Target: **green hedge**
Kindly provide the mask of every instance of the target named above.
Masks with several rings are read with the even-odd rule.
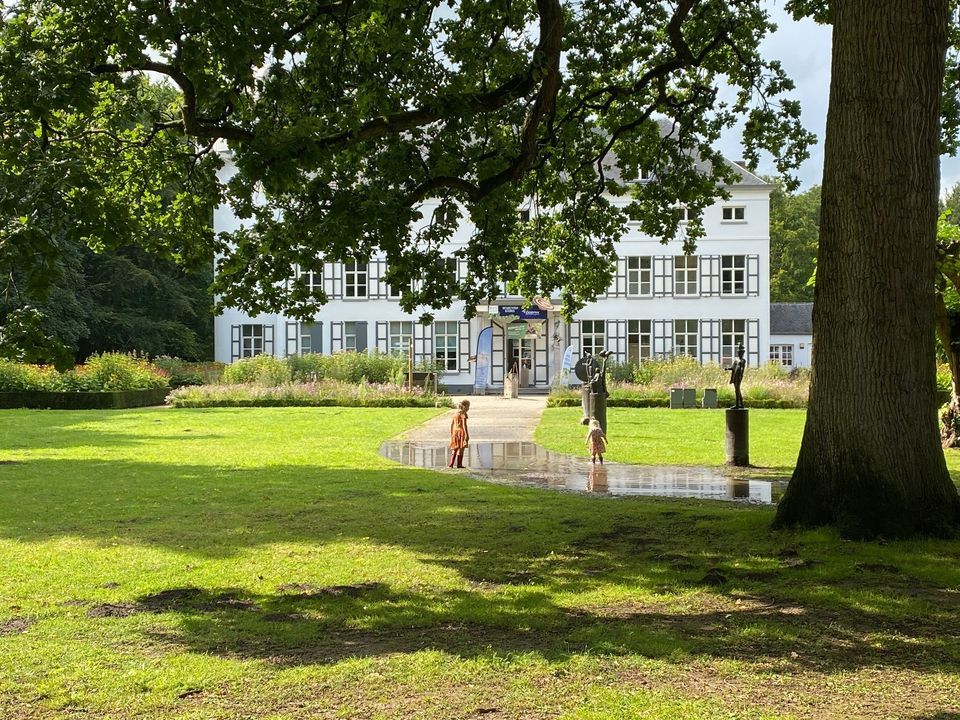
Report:
[[[15,409],[19,408],[40,409],[82,410],[93,409],[119,409],[163,405],[169,392],[166,388],[155,389],[119,391],[85,392],[56,392],[36,391],[0,392],[0,409]]]

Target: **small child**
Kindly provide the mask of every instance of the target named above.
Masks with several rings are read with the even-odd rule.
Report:
[[[603,454],[607,446],[607,440],[603,431],[600,426],[599,422],[595,418],[590,420],[589,430],[586,439],[586,444],[591,455],[591,462],[595,464],[598,456],[601,464],[603,464]]]
[[[458,410],[451,423],[451,437],[449,445],[451,452],[450,461],[448,467],[464,468],[463,461],[464,452],[468,445],[469,441],[469,433],[467,425],[468,411],[471,403],[467,400],[463,400],[458,405]]]

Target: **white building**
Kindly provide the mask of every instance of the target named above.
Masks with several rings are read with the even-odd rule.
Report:
[[[641,362],[645,359],[686,353],[702,361],[729,364],[737,344],[743,341],[750,366],[767,361],[770,342],[769,249],[769,196],[772,186],[732,163],[740,179],[728,188],[731,197],[706,209],[704,216],[705,237],[698,241],[697,255],[684,256],[680,239],[664,244],[631,225],[619,245],[616,273],[607,294],[584,308],[568,324],[559,314],[559,300],[544,300],[524,311],[528,299],[503,295],[480,307],[475,318],[465,321],[462,303],[437,311],[431,327],[418,324],[419,314],[405,314],[383,279],[387,261],[376,257],[365,263],[325,263],[322,276],[310,279],[324,288],[331,301],[317,313],[312,323],[300,323],[281,314],[250,316],[228,308],[215,322],[215,360],[226,362],[265,352],[280,356],[312,352],[333,353],[347,350],[401,352],[412,342],[416,360],[435,358],[447,369],[441,381],[451,392],[468,392],[474,385],[474,365],[478,336],[483,328],[493,328],[490,385],[501,387],[505,373],[515,364],[528,367],[529,386],[547,388],[558,373],[564,349],[572,344],[577,353],[611,349],[616,360]],[[215,231],[233,230],[239,222],[224,206],[215,214]],[[451,254],[469,240],[470,226],[462,225],[448,246]]]
[[[780,364],[789,369],[811,366],[811,357],[813,341],[812,315],[813,303],[772,303],[770,307],[770,351],[769,360]]]

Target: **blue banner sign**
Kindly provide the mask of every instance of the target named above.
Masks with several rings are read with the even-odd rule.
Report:
[[[547,311],[534,307],[528,309],[518,305],[499,305],[499,316],[513,316],[523,320],[547,319]]]
[[[475,370],[475,391],[479,394],[484,394],[489,383],[490,365],[492,350],[492,328],[488,326],[481,331],[478,337]]]

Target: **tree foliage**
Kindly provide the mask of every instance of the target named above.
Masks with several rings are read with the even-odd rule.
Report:
[[[819,185],[800,193],[792,193],[779,182],[770,197],[770,269],[771,301],[776,302],[813,302],[812,279],[815,271],[817,246],[819,235],[821,194]]]
[[[391,284],[408,288],[402,306],[445,306],[457,295],[473,305],[494,294],[507,269],[516,269],[516,288],[530,298],[560,289],[568,312],[607,288],[616,241],[631,219],[654,237],[677,237],[676,202],[686,203],[695,217],[722,192],[733,171],[711,148],[722,130],[745,118],[745,156],[754,160],[762,149],[771,152],[783,172],[803,160],[812,137],[799,126],[799,105],[783,95],[793,88],[777,62],[764,59],[757,48],[772,26],[758,1],[662,0],[464,0],[263,0],[257,3],[198,3],[23,0],[8,4],[0,36],[3,176],[16,179],[0,195],[5,237],[36,261],[42,279],[65,236],[143,246],[186,259],[219,253],[216,289],[222,302],[254,312],[285,309],[309,316],[318,304],[302,278],[288,282],[295,270],[316,270],[322,262],[387,254]],[[470,272],[455,289],[438,261],[441,245],[466,216],[477,229],[462,253]],[[227,202],[245,226],[210,241],[202,231],[212,207]],[[216,176],[227,147],[237,170],[229,179]],[[695,219],[686,229],[689,246],[704,232]],[[630,198],[626,208],[611,205],[604,190]],[[728,84],[737,90],[733,101],[722,101],[717,87]],[[531,201],[532,219],[520,223],[517,208]],[[655,182],[635,184],[641,169],[655,173]],[[709,162],[705,171],[694,166],[696,155]]]

